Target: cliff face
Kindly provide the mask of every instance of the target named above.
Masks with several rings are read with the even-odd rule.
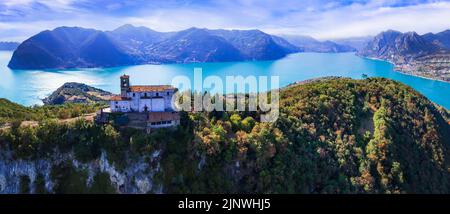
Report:
[[[0,194],[6,194],[29,193],[132,193],[162,193],[162,187],[154,184],[153,177],[160,170],[158,161],[160,157],[158,151],[134,161],[130,161],[126,168],[118,170],[114,165],[109,162],[106,154],[103,152],[99,158],[89,162],[83,163],[75,159],[73,153],[53,153],[53,155],[47,158],[41,158],[33,160],[14,160],[10,152],[2,151],[0,158]],[[66,186],[70,180],[75,180],[73,186]],[[69,170],[71,174],[68,176]]]

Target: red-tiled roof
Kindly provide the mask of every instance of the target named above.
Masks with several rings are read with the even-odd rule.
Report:
[[[179,120],[180,118],[179,113],[177,112],[150,112],[148,122],[155,122],[168,121]]]
[[[130,100],[129,98],[125,98],[117,95],[116,96],[112,96],[110,99],[110,101],[117,101]]]
[[[160,91],[171,90],[175,89],[173,86],[169,85],[137,85],[133,86],[130,86],[130,91],[133,92],[149,92]]]

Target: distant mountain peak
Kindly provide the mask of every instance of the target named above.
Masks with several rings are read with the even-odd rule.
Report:
[[[429,33],[422,35],[423,38],[430,42],[439,46],[443,48],[450,49],[450,29],[435,34],[433,33]]]
[[[9,51],[14,50],[21,44],[17,42],[5,41],[0,41],[0,50],[5,50]]]
[[[125,24],[123,25],[122,25],[113,30],[114,31],[116,32],[121,31],[134,31],[138,30],[143,31],[147,31],[158,32],[156,31],[144,26],[135,26],[131,24]]]
[[[61,27],[57,27],[50,31],[56,32],[54,31],[76,31],[80,30],[87,31],[98,31],[98,30],[91,28],[86,28],[75,26],[59,26]]]
[[[134,25],[130,24],[125,24],[120,26],[116,29],[122,28],[123,29],[132,28],[136,28]]]
[[[381,33],[374,37],[374,39],[368,43],[366,47],[358,52],[359,55],[383,59],[388,60],[395,63],[400,64],[406,63],[416,58],[424,55],[438,53],[442,48],[429,41],[422,36],[413,31],[402,33],[398,31],[392,30],[381,32]]]
[[[400,35],[404,33],[401,32],[396,30],[388,29],[388,30],[380,32],[378,35]]]
[[[293,35],[287,35],[283,36],[285,38],[291,43],[303,49],[304,51],[309,52],[324,52],[322,53],[331,52],[352,52],[357,50],[353,47],[348,45],[343,44],[339,44],[333,41],[328,40],[326,41],[319,41],[310,36],[300,35],[297,36]]]
[[[281,58],[290,53],[296,52],[300,50],[283,39],[275,37],[258,30],[243,31],[239,30],[212,30],[194,27],[176,32],[158,32],[145,27],[137,27],[130,24],[125,24],[111,31],[102,31],[77,27],[59,27],[49,31],[44,31],[27,39],[16,49],[8,66],[17,69],[65,68],[82,67],[105,67],[154,63],[216,62],[229,61],[260,60],[272,60]]]
[[[410,31],[403,34],[410,37],[419,37],[421,36],[414,31]]]

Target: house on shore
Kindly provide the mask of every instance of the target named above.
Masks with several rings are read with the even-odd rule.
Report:
[[[151,129],[160,128],[165,128],[179,125],[180,121],[180,117],[178,112],[174,110],[172,103],[172,97],[177,92],[177,88],[169,85],[130,85],[130,78],[127,74],[120,77],[120,87],[121,91],[120,95],[112,96],[110,100],[110,107],[106,109],[102,109],[98,116],[97,121],[100,122],[107,122],[110,115],[121,115],[126,117],[127,121],[127,126],[135,128],[144,129],[149,133]]]

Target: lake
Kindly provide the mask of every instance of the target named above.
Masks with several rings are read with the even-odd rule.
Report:
[[[236,62],[218,63],[203,63],[129,66],[109,68],[81,69],[53,70],[12,70],[6,67],[13,53],[8,51],[0,51],[0,98],[6,98],[12,101],[28,106],[42,103],[42,99],[66,82],[79,82],[119,94],[119,76],[126,74],[130,75],[131,84],[171,84],[173,76],[184,75],[192,79],[195,68],[202,68],[204,77],[211,75],[215,75],[225,79],[225,76],[234,75],[240,75],[245,77],[250,75],[261,76],[279,76],[280,86],[285,86],[293,82],[327,76],[340,76],[358,79],[362,78],[362,74],[366,74],[370,77],[384,77],[400,81],[414,88],[436,103],[450,109],[450,83],[426,79],[403,74],[393,70],[393,65],[387,62],[358,57],[353,53],[302,53],[292,54],[282,59],[271,61]]]

